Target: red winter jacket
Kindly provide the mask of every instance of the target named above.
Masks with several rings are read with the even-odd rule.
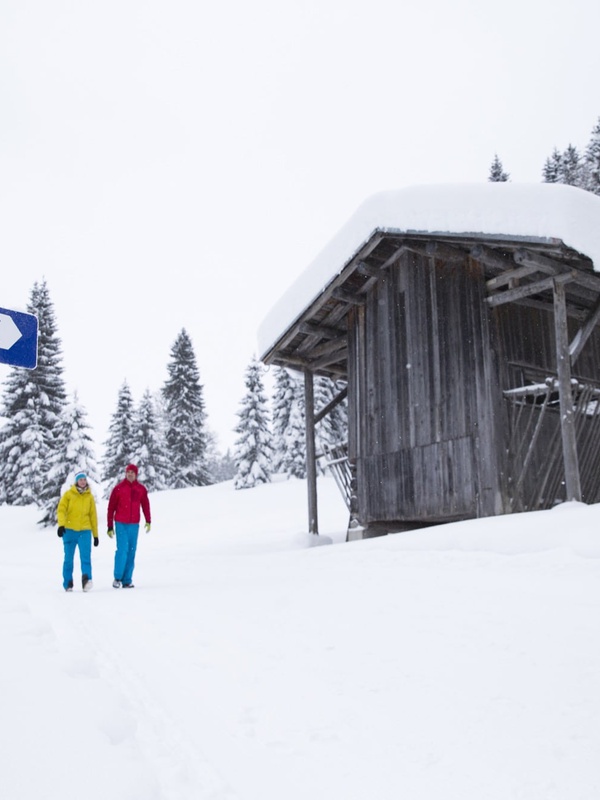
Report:
[[[140,505],[147,523],[151,522],[149,498],[145,486],[136,480],[131,482],[124,478],[112,491],[109,500],[107,518],[107,525],[109,529],[113,528],[115,522],[135,524],[140,522]]]

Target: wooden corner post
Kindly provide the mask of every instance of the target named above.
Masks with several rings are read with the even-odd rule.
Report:
[[[559,391],[560,415],[565,481],[566,497],[567,501],[577,501],[581,502],[582,498],[577,450],[576,439],[575,420],[571,382],[571,368],[567,322],[566,295],[564,283],[555,280],[553,293],[554,297],[554,309],[557,371]]]
[[[317,489],[317,480],[315,434],[314,387],[313,373],[307,368],[304,371],[305,398],[306,462],[307,474],[309,533],[318,534]]]

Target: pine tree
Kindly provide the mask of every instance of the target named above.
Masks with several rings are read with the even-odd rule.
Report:
[[[269,429],[269,418],[261,372],[261,366],[254,358],[247,369],[245,375],[246,394],[242,401],[238,414],[239,422],[234,430],[240,435],[235,444],[234,457],[236,468],[234,483],[234,489],[251,488],[259,484],[269,482],[271,478],[273,450],[271,433]]]
[[[585,188],[596,195],[600,195],[600,117],[592,132],[591,139],[587,146],[585,156]]]
[[[58,336],[54,310],[47,285],[45,281],[33,285],[27,310],[38,317],[38,356],[36,370],[14,368],[8,376],[1,415],[8,420],[0,433],[0,499],[8,504],[23,505],[40,502],[45,492],[48,477],[57,467],[57,460],[61,457],[55,447],[59,429],[61,415],[66,403],[66,394],[63,377],[61,342]]]
[[[506,182],[510,179],[510,175],[504,171],[502,163],[496,153],[491,165],[488,180],[490,182]]]
[[[273,397],[273,443],[274,451],[272,472],[286,473],[289,477],[306,478],[306,446],[304,384],[302,377],[283,368],[279,368],[275,376],[275,389]]]
[[[74,480],[74,475],[81,470],[86,473],[90,485],[99,481],[92,438],[89,433],[91,429],[87,421],[87,413],[79,401],[76,391],[71,403],[67,404],[62,414],[55,446],[56,459],[47,477],[46,487],[41,498],[41,504],[45,514],[39,522],[44,525],[53,525],[57,522],[56,512],[58,503],[62,494]]]
[[[166,427],[166,439],[171,468],[171,479],[170,484],[172,488],[181,488],[206,485],[212,482],[207,463],[207,448],[206,415],[202,387],[191,340],[185,329],[182,329],[171,349],[171,360],[167,367],[169,376],[163,388],[163,394],[165,401]]]
[[[272,405],[273,412],[272,423],[273,456],[272,469],[274,473],[286,471],[284,465],[287,459],[287,443],[285,434],[288,428],[294,394],[293,379],[289,371],[284,368],[276,367],[275,372],[275,384]]]
[[[149,390],[146,390],[134,417],[134,431],[132,460],[138,467],[143,478],[143,483],[149,491],[155,491],[167,488],[169,484],[170,468],[169,460],[165,453],[166,447],[158,424],[154,406],[154,402]]]
[[[316,425],[317,444],[323,442],[329,445],[337,445],[346,443],[348,434],[348,419],[347,400],[343,399]],[[344,381],[334,381],[326,377],[318,376],[315,380],[315,408],[317,413],[340,395],[346,385]]]
[[[559,177],[561,183],[573,186],[581,186],[582,180],[581,158],[577,148],[570,144],[562,155]]]
[[[108,498],[115,484],[124,478],[124,472],[126,465],[132,461],[132,455],[134,444],[135,425],[134,414],[134,403],[128,383],[124,381],[119,391],[116,410],[112,417],[111,423],[109,427],[109,436],[105,444],[105,453],[103,461],[102,480],[106,482],[104,497]]]
[[[551,156],[546,161],[543,170],[543,182],[552,183],[557,183],[561,182],[562,166],[562,156],[556,147]]]
[[[236,470],[234,459],[229,448],[223,455],[219,452],[216,446],[216,441],[212,435],[208,450],[208,456],[207,460],[210,473],[213,479],[214,483],[218,483],[231,480],[234,478]]]

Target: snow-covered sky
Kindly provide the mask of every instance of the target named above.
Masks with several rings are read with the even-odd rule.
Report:
[[[388,0],[273,0],[204,4],[189,0],[81,0],[5,0],[0,9],[0,97],[3,113],[0,154],[0,258],[2,265],[1,307],[24,310],[33,281],[46,277],[55,304],[68,383],[88,410],[98,443],[104,439],[121,383],[128,378],[136,400],[164,383],[170,348],[181,328],[186,326],[195,346],[211,424],[224,447],[232,443],[245,366],[256,349],[256,329],[271,307],[366,198],[380,191],[424,183],[485,181],[496,151],[514,181],[536,182],[554,146],[584,148],[600,113],[597,89],[600,59],[597,37],[600,7],[594,0],[551,3],[534,0],[508,0],[499,7],[471,0],[399,3]]]
[[[100,527],[100,546],[92,551],[94,589],[82,594],[77,569],[74,593],[62,591],[62,545],[53,529],[39,530],[35,508],[0,507],[0,622],[3,656],[0,660],[0,797],[15,800],[58,800],[75,795],[91,800],[399,800],[517,800],[596,800],[600,795],[600,640],[600,505],[565,504],[552,510],[450,524],[417,532],[349,543],[344,542],[347,514],[332,478],[319,478],[320,537],[307,535],[306,483],[294,479],[236,492],[231,484],[151,494],[153,531],[140,534],[134,591],[111,588],[114,544]],[[107,505],[99,503],[102,524]]]

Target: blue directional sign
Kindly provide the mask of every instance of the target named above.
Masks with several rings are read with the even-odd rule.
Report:
[[[35,315],[0,308],[0,362],[11,365],[28,369],[35,369],[37,364],[38,326],[38,321]]]

